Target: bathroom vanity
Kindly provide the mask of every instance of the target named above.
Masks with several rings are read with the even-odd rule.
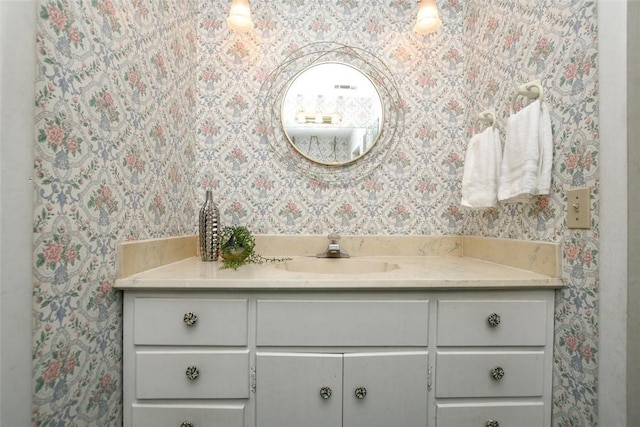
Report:
[[[343,260],[318,260],[299,256],[285,263],[242,266],[239,270],[220,270],[218,263],[203,263],[195,256],[118,279],[115,287],[124,290],[124,426],[243,427],[359,426],[374,427],[496,427],[503,426],[550,427],[554,296],[561,280],[541,273],[462,256],[367,256]]]

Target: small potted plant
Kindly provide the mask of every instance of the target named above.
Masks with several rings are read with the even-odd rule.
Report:
[[[278,262],[286,260],[288,258],[266,258],[260,255],[255,252],[255,239],[249,230],[244,226],[237,225],[224,227],[221,234],[221,243],[220,252],[223,265],[223,268],[233,268],[234,270],[245,264],[252,263],[261,264],[264,262]]]
[[[255,245],[255,241],[249,230],[243,226],[229,226],[223,228],[221,235],[221,257],[225,266],[234,268],[235,269],[244,263],[254,250]]]

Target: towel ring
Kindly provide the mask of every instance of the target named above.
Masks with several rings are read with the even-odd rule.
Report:
[[[491,109],[481,112],[477,114],[476,119],[474,123],[473,130],[474,133],[479,133],[477,126],[478,122],[488,122],[491,127],[495,126],[496,118],[495,109],[491,108]]]
[[[541,82],[540,80],[533,80],[518,87],[517,90],[512,99],[511,106],[511,114],[515,113],[515,107],[518,96],[523,96],[529,98],[530,100],[537,99],[543,100],[543,95],[544,93]]]

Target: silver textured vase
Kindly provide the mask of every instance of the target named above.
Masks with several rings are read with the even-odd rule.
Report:
[[[216,261],[219,255],[220,219],[218,208],[213,201],[212,191],[207,189],[205,201],[199,212],[199,237],[200,255],[202,261]]]

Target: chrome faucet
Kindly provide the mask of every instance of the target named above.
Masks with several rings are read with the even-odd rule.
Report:
[[[327,236],[330,242],[329,243],[326,251],[322,253],[316,255],[317,258],[349,258],[348,254],[341,251],[340,246],[338,242],[340,240],[340,236],[336,233],[332,233]]]

